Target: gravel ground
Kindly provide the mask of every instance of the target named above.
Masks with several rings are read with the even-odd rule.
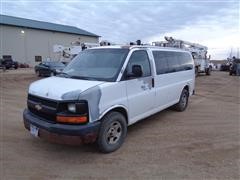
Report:
[[[98,179],[225,179],[239,179],[240,175],[240,95],[240,78],[235,76],[230,76],[225,72],[215,72],[210,76],[199,76],[196,81],[196,94],[190,100],[188,109],[184,112],[179,113],[168,109],[135,124],[129,127],[128,131],[128,135],[124,144],[118,151],[110,154],[102,154],[98,152],[94,144],[74,147],[54,144],[32,137],[27,130],[23,128],[22,114],[23,110],[26,106],[27,88],[30,83],[38,79],[34,74],[32,69],[27,70],[11,70],[7,72],[0,72],[0,170],[0,179]]]

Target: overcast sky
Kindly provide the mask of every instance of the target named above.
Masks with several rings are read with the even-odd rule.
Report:
[[[140,39],[145,43],[163,39],[166,35],[185,40],[202,44],[209,47],[209,52],[212,56],[212,59],[223,59],[228,57],[232,47],[234,56],[236,55],[238,46],[240,47],[240,0],[147,0],[114,0],[110,1],[106,0],[19,0],[0,0],[1,10],[1,14],[14,16],[62,24],[76,26],[99,35],[104,39],[117,43],[124,43]]]

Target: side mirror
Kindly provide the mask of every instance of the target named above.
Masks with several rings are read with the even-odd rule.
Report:
[[[141,77],[143,74],[142,67],[139,65],[133,65],[132,68],[132,72],[128,73],[127,72],[127,77]]]

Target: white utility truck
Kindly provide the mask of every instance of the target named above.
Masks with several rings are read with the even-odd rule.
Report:
[[[194,60],[195,66],[195,72],[197,76],[198,74],[199,73],[206,73],[206,75],[210,75],[211,73],[212,67],[210,63],[210,57],[211,56],[207,57],[207,52],[208,48],[205,46],[199,44],[172,38],[173,37],[165,37],[165,40],[167,41],[160,41],[152,42],[152,45],[156,46],[165,47],[170,47],[182,49],[188,51],[192,54]]]
[[[86,49],[102,46],[108,46],[114,44],[106,40],[103,40],[99,43],[91,43],[87,42],[73,41],[70,46],[66,46],[55,44],[53,47],[53,52],[54,52],[56,57],[60,62],[64,62],[68,63],[77,55],[82,51]]]
[[[72,41],[71,46],[67,46],[59,45],[57,44],[53,46],[53,52],[54,52],[56,57],[60,62],[64,62],[68,63],[77,55],[83,50],[91,48],[100,46],[99,43],[79,43],[73,42]]]
[[[23,116],[25,127],[29,130],[32,135],[55,142],[69,144],[96,142],[99,148],[102,152],[107,153],[117,150],[123,143],[127,133],[127,126],[131,125],[155,113],[172,106],[178,111],[184,111],[188,105],[188,98],[194,93],[195,85],[195,78],[194,61],[190,52],[179,49],[151,46],[102,46],[81,51],[67,66],[59,75],[34,82],[30,85],[28,92],[27,107],[24,111]]]

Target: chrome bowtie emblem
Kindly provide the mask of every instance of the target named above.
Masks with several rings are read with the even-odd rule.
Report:
[[[36,104],[35,107],[36,110],[40,111],[42,108],[41,104]]]

